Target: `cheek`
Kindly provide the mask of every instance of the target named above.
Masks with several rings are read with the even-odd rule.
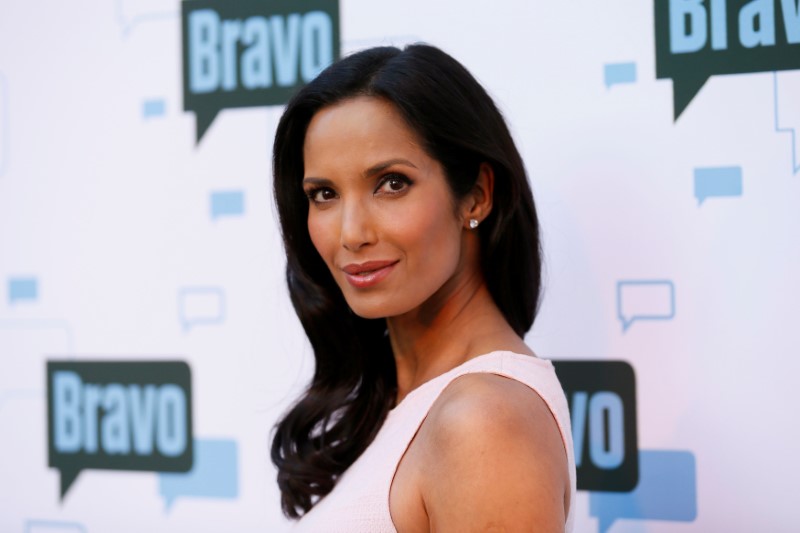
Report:
[[[324,261],[329,264],[332,243],[337,241],[337,237],[331,233],[335,226],[328,221],[327,223],[322,213],[310,210],[307,222],[309,234],[312,243]]]
[[[445,271],[457,263],[460,255],[460,227],[455,217],[448,208],[444,209],[441,203],[431,203],[418,209],[404,217],[404,223],[399,231],[406,236],[405,241],[410,249],[415,250],[415,262],[429,266],[441,266]]]

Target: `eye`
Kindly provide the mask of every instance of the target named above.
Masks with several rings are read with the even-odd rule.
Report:
[[[331,188],[327,187],[316,187],[305,192],[310,201],[316,204],[326,203],[336,198],[336,193]]]
[[[411,180],[402,174],[389,174],[384,176],[380,183],[376,192],[379,192],[390,195],[399,194],[405,191],[411,184]]]

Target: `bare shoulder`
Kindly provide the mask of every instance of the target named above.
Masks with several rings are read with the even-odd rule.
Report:
[[[521,382],[487,372],[460,376],[448,386],[434,404],[418,436],[421,447],[420,457],[425,474],[420,487],[432,530],[441,531],[482,531],[493,528],[512,530],[561,531],[564,527],[569,479],[565,451],[558,427],[547,405],[537,393]]]
[[[482,372],[462,375],[447,386],[432,407],[430,416],[447,423],[440,427],[442,431],[465,429],[463,426],[483,423],[502,424],[510,421],[516,423],[527,421],[535,421],[539,418],[552,419],[552,414],[542,398],[532,389],[523,383],[500,375]],[[482,415],[492,413],[491,420],[486,420]]]
[[[536,392],[525,384],[513,379],[490,373],[475,373],[461,376],[453,381],[442,393],[432,407],[427,422],[432,445],[441,446],[440,454],[456,455],[461,449],[473,452],[479,447],[500,451],[507,443],[519,442],[529,448],[541,452],[531,458],[560,462],[566,467],[566,456],[558,427],[548,406]]]

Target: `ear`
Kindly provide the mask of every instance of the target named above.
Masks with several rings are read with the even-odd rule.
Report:
[[[487,161],[480,164],[477,180],[472,190],[464,199],[462,206],[463,225],[467,228],[470,228],[470,221],[475,219],[479,223],[483,221],[490,213],[492,209],[494,182],[494,172],[492,167]]]

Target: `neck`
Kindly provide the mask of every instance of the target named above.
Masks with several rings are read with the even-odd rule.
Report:
[[[527,353],[532,353],[511,328],[495,304],[481,275],[477,272],[450,282],[421,307],[403,315],[387,318],[387,324],[397,369],[398,390],[396,399],[398,403],[412,390],[421,384],[453,368],[470,359],[497,349],[510,349]]]

